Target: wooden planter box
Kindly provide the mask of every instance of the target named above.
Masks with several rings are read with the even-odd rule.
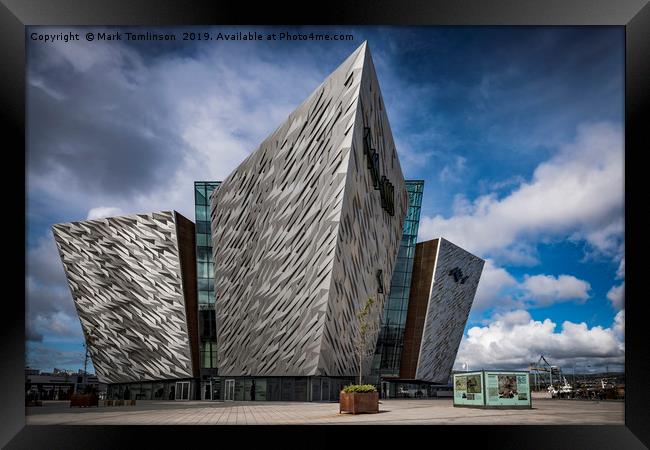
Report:
[[[354,414],[363,413],[379,413],[379,396],[378,392],[364,393],[346,393],[342,391],[340,393],[340,413],[350,413]]]
[[[98,396],[94,394],[72,394],[70,400],[70,407],[76,406],[79,407],[83,407],[98,406]]]

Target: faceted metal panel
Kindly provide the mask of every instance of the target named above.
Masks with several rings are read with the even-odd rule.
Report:
[[[419,380],[440,383],[447,383],[455,359],[484,265],[484,261],[441,237],[438,244],[433,280],[425,319],[415,379]]]
[[[315,375],[344,376],[357,374],[358,367],[354,354],[354,342],[357,336],[356,311],[369,296],[378,301],[371,318],[378,327],[401,237],[408,197],[370,54],[365,42],[311,94],[222,184],[212,197],[211,210],[217,317],[218,369],[220,375],[310,376]],[[390,187],[384,180],[381,190],[374,187],[375,175],[385,176],[395,190],[391,202]],[[372,351],[376,340],[376,334],[368,340]],[[378,164],[369,164],[374,153]]]
[[[180,256],[176,212],[161,212],[156,213],[91,220],[53,225],[52,229],[97,376],[103,383],[119,383],[143,380],[189,378],[193,376],[193,370]]]

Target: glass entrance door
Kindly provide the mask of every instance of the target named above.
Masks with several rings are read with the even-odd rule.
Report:
[[[211,382],[212,394],[212,400],[221,400],[221,382],[219,378],[212,378]]]
[[[189,381],[184,381],[180,382],[176,382],[175,396],[175,400],[189,400],[190,390],[190,385]]]
[[[210,381],[203,381],[202,384],[202,399],[205,400],[212,400],[212,382]]]
[[[386,399],[389,398],[389,393],[390,383],[388,382],[382,381],[381,386],[382,384],[382,399]]]
[[[234,379],[227,379],[229,380],[225,380],[225,395],[224,400],[229,401],[234,401],[235,381]]]

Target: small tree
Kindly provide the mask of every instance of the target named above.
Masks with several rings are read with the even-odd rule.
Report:
[[[373,317],[370,314],[376,301],[371,297],[369,297],[357,313],[358,323],[358,340],[355,345],[356,356],[357,356],[359,367],[359,385],[362,385],[363,367],[363,363],[364,359],[372,355],[374,348],[371,344],[370,339],[374,337],[377,324]]]

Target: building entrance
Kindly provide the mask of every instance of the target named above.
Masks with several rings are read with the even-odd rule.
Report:
[[[175,396],[175,400],[189,400],[190,394],[190,385],[189,381],[185,381],[181,382],[176,382]]]
[[[225,393],[224,400],[229,401],[234,401],[235,381],[234,379],[227,379],[229,380],[225,380]]]
[[[214,378],[211,380],[212,400],[220,400],[221,398],[221,380],[218,378]]]
[[[210,381],[202,381],[201,386],[201,392],[202,394],[201,399],[204,400],[212,400],[212,382]]]
[[[384,399],[389,398],[389,395],[390,383],[385,381],[382,381],[381,386],[381,398]]]
[[[215,401],[221,399],[221,380],[218,378],[213,378],[201,382],[201,400],[211,400]]]

